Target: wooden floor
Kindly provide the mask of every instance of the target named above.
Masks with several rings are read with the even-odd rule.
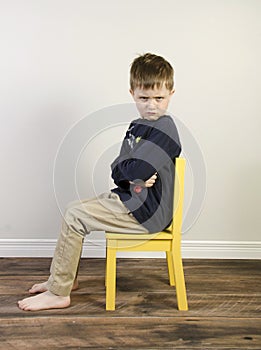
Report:
[[[33,283],[46,280],[48,274],[50,259],[0,259],[0,348],[5,350],[14,349],[129,349],[235,349],[261,349],[261,260],[184,260],[184,264],[189,306],[189,312],[178,312],[174,288],[169,286],[165,259],[117,259],[117,291],[116,312],[105,312],[104,265],[104,259],[82,259],[80,271],[80,289],[72,293],[72,306],[66,309],[37,312],[23,312],[17,308],[16,301],[28,295],[26,291]]]

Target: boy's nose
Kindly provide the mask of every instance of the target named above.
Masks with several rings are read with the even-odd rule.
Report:
[[[154,99],[148,99],[148,106],[151,107],[155,107],[155,103]]]

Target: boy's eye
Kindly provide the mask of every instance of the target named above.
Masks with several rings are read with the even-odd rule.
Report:
[[[141,96],[140,95],[139,100],[143,102],[147,102],[150,98],[145,96]],[[164,97],[160,96],[155,96],[157,97],[153,97],[154,100],[158,102],[162,101],[163,99],[164,101]]]

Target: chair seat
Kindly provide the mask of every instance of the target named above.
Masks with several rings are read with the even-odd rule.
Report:
[[[168,240],[172,239],[172,234],[170,230],[168,229],[165,230],[160,232],[148,234],[121,234],[109,232],[106,232],[106,239],[127,240],[152,240],[150,239],[157,240]]]

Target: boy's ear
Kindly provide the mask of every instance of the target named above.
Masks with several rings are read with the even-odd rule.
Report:
[[[175,89],[174,89],[170,92],[171,96],[175,93]]]
[[[129,90],[129,91],[132,96],[134,95],[134,93],[132,89]]]

